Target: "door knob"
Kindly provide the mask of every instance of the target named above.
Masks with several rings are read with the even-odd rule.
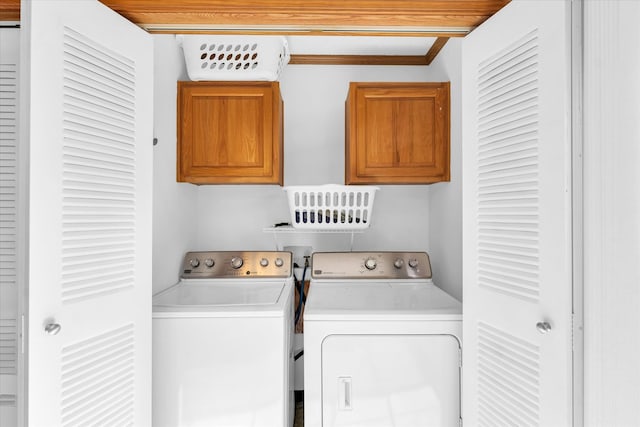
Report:
[[[44,329],[47,334],[52,335],[56,335],[60,332],[61,328],[61,325],[56,323],[48,323],[45,327]]]
[[[551,331],[551,325],[547,322],[539,322],[536,324],[536,328],[541,334],[545,334]]]

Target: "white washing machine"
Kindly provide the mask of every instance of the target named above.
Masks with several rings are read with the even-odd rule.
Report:
[[[153,401],[153,426],[222,426],[229,427],[238,426],[291,427],[293,422],[293,288],[291,252],[191,252],[186,254],[181,280],[175,285],[153,297]]]
[[[346,253],[314,253],[312,257],[312,280],[304,314],[305,389],[304,394],[304,427],[383,427],[459,426],[461,418],[461,350],[462,316],[461,303],[433,284],[429,259],[427,253],[373,252],[350,252]]]

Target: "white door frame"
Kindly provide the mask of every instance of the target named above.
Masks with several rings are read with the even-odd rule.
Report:
[[[583,270],[583,138],[583,113],[583,14],[582,1],[571,1],[571,122],[572,176],[572,200],[573,272],[572,288],[573,292],[573,398],[573,426],[579,427],[584,424],[583,410],[584,338]]]

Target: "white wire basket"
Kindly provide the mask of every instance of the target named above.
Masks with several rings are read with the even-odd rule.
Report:
[[[373,186],[350,186],[330,184],[317,186],[291,186],[283,188],[287,192],[292,226],[299,229],[330,230],[355,230],[364,229],[370,226],[376,191],[380,188]]]
[[[281,36],[247,36],[225,35],[179,35],[175,37],[183,49],[188,73],[191,80],[198,81],[276,81],[290,58],[287,40]]]

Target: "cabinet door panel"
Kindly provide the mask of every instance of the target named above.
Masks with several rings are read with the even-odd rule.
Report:
[[[364,139],[370,143],[358,145],[358,157],[363,160],[357,163],[363,166],[361,172],[365,172],[364,167],[379,167],[388,168],[393,166],[396,155],[396,151],[394,141],[394,101],[389,99],[379,98],[375,98],[367,99],[364,95],[361,104],[366,119],[358,123],[358,133],[364,135]],[[377,123],[379,126],[371,127],[367,126],[368,123]]]
[[[397,165],[402,168],[407,167],[419,167],[423,168],[435,166],[435,125],[436,119],[435,114],[435,101],[432,97],[407,100],[397,100],[396,105],[396,129]]]
[[[193,124],[193,149],[192,166],[199,167],[261,167],[264,160],[262,146],[264,138],[269,135],[271,128],[263,123],[264,101],[263,97],[226,97],[194,96],[192,110]]]
[[[429,183],[449,180],[449,83],[351,83],[347,104],[346,183],[351,184],[385,183],[392,184],[407,184]]]
[[[178,125],[178,180],[200,184],[248,183],[282,184],[282,104],[278,82],[179,82]]]

